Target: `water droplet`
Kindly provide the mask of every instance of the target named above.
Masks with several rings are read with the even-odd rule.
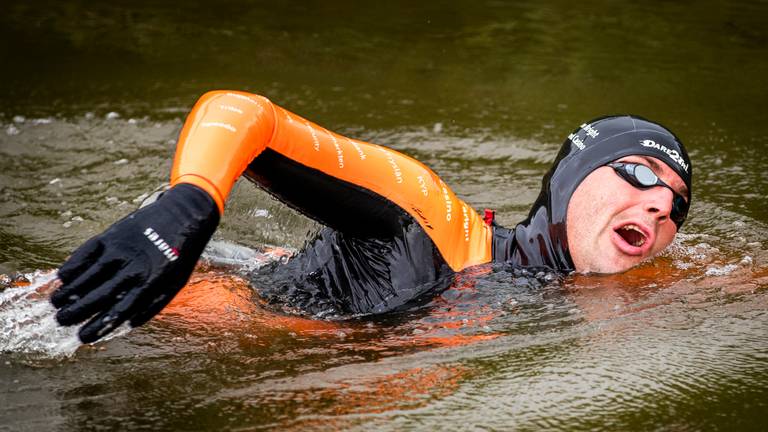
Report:
[[[49,182],[50,185],[56,184],[62,181],[61,180],[60,178],[55,178],[50,181]]]
[[[132,201],[134,203],[138,203],[144,201],[149,195],[149,193],[143,193]]]
[[[705,275],[708,276],[723,276],[731,273],[739,267],[731,263],[721,267],[719,266],[711,266],[706,270]]]
[[[20,115],[17,115],[13,117],[13,122],[18,124],[22,124],[25,123],[26,119],[25,117]]]
[[[252,212],[252,216],[255,217],[260,217],[269,218],[270,216],[269,211],[265,209],[256,209]]]
[[[120,118],[120,114],[116,112],[108,112],[105,117],[107,120],[111,120]]]
[[[17,127],[12,124],[6,128],[6,134],[10,136],[14,136],[19,134],[21,132],[20,131]]]

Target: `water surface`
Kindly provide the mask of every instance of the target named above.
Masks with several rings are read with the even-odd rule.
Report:
[[[765,171],[768,134],[764,104],[768,97],[768,4],[763,2],[693,3],[644,2],[638,4],[543,2],[396,2],[368,5],[342,1],[277,4],[273,2],[173,3],[123,2],[95,5],[84,2],[10,1],[0,17],[0,58],[0,274],[26,273],[31,284],[16,283],[0,292],[0,424],[12,430],[155,429],[181,430],[382,429],[765,430],[768,395],[768,264],[768,214],[762,202],[768,181]],[[495,208],[502,225],[522,220],[561,141],[580,122],[608,113],[635,113],[667,124],[688,145],[694,164],[694,204],[682,235],[663,257],[620,276],[571,276],[557,283],[486,265],[458,275],[452,287],[418,310],[374,320],[329,322],[280,316],[263,309],[240,276],[269,245],[298,249],[317,227],[244,182],[238,184],[216,239],[220,244],[173,305],[149,324],[94,346],[78,347],[72,330],[56,327],[43,292],[51,271],[77,246],[135,208],[146,194],[167,181],[175,142],[186,112],[201,94],[216,87],[252,91],[340,133],[395,148],[427,163],[474,208]],[[249,248],[241,260],[223,260],[235,243]]]

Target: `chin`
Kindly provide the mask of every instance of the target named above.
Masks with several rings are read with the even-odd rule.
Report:
[[[588,264],[585,269],[577,269],[577,272],[585,274],[616,274],[625,272],[637,266],[645,260],[643,259],[631,259],[629,260],[624,257],[615,257],[612,259],[601,260]]]

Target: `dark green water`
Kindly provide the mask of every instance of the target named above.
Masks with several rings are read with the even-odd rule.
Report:
[[[768,405],[768,212],[762,201],[767,189],[768,2],[639,2],[385,2],[364,5],[356,2],[166,2],[10,2],[3,3],[0,27],[0,274],[54,268],[78,245],[136,207],[138,198],[167,180],[175,141],[185,114],[200,94],[215,87],[252,91],[340,133],[396,148],[427,163],[472,206],[496,208],[503,225],[521,220],[537,193],[540,180],[565,136],[581,122],[606,113],[635,113],[666,124],[687,144],[694,163],[694,205],[680,240],[661,258],[627,274],[609,277],[573,277],[560,287],[524,282],[501,270],[463,277],[425,309],[386,320],[316,328],[280,322],[251,304],[246,288],[233,282],[218,319],[206,318],[206,306],[195,304],[92,348],[76,348],[69,332],[53,326],[47,302],[29,295],[33,288],[11,288],[0,293],[0,430],[167,429],[171,430],[340,429],[499,430],[765,430]],[[238,186],[216,239],[256,248],[268,244],[298,248],[315,227],[245,183]],[[217,270],[199,278],[225,278]]]

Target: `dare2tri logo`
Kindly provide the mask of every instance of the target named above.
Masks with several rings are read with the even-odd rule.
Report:
[[[677,150],[667,148],[666,146],[659,144],[652,140],[648,139],[640,140],[640,144],[645,147],[653,148],[660,151],[665,153],[683,169],[687,174],[689,169],[689,165],[678,152]]]

